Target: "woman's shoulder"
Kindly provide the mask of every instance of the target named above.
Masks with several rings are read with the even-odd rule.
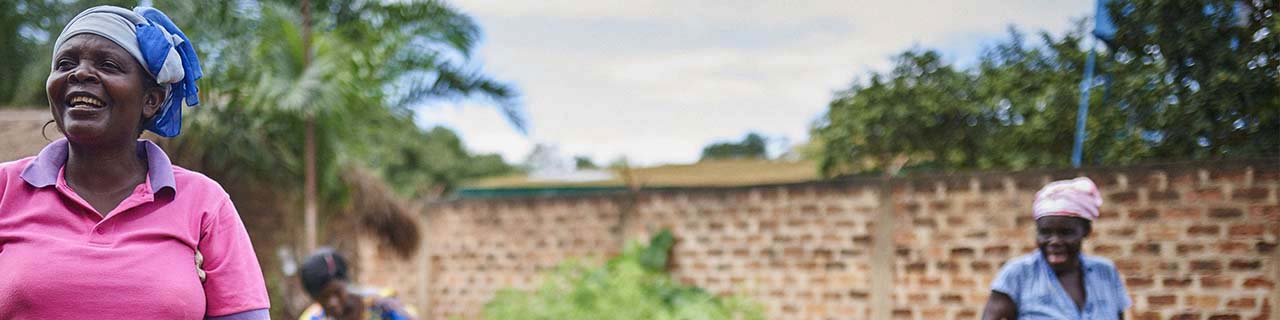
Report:
[[[178,192],[191,192],[221,194],[227,194],[218,182],[199,172],[186,169],[176,165],[171,165],[172,173]]]
[[[1040,253],[1035,251],[1030,253],[1015,257],[1010,259],[1003,264],[1002,269],[1023,269],[1034,268]]]
[[[1106,258],[1098,256],[1083,255],[1082,260],[1086,268],[1101,268],[1112,271],[1116,270],[1115,264],[1110,260]]]
[[[21,179],[21,173],[35,158],[35,156],[28,157],[10,161],[0,162],[0,181],[5,185],[12,181],[17,181],[14,179]]]
[[[35,159],[35,156],[29,156],[27,157],[8,161],[0,162],[0,174],[9,175],[16,175],[20,173],[29,163]]]

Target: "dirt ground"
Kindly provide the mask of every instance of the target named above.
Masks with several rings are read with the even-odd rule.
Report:
[[[60,138],[61,134],[52,126],[46,128],[45,136],[41,135],[41,130],[45,123],[53,118],[47,109],[0,109],[0,162],[4,162],[19,159],[37,154],[45,145],[52,140]]]

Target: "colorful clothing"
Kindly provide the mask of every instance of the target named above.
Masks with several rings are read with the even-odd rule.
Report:
[[[1017,319],[1024,320],[1051,319],[1079,319],[1100,320],[1117,319],[1118,315],[1131,305],[1131,301],[1117,270],[1111,262],[1105,258],[1081,255],[1081,259],[1086,299],[1083,310],[1079,308],[1062,286],[1058,278],[1041,253],[1037,251],[1030,254],[1010,260],[1005,265],[992,283],[992,290],[1008,295],[1017,307]]]
[[[251,315],[264,319],[269,302],[263,277],[246,230],[227,194],[216,182],[200,174],[171,165],[163,151],[150,141],[138,140],[139,153],[149,164],[146,180],[109,213],[99,213],[68,186],[63,171],[70,147],[64,138],[50,144],[36,156],[0,164],[0,276],[0,319],[195,319],[231,315]],[[197,250],[204,256],[203,268],[209,278],[201,284],[194,257]]]
[[[390,290],[380,290],[369,289],[365,290],[358,290],[354,294],[359,296],[365,308],[364,319],[371,320],[411,320],[416,318],[416,312],[411,308],[407,308],[394,298],[394,292]],[[313,304],[304,310],[298,320],[323,320],[327,319],[323,309],[320,304]]]

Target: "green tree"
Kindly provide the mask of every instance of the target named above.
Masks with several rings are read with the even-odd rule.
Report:
[[[886,74],[873,74],[865,84],[856,83],[849,89],[837,93],[835,99],[830,103],[827,115],[816,124],[813,136],[824,144],[819,164],[824,173],[858,172],[886,167],[897,158],[904,157],[937,166],[975,166],[981,151],[979,143],[983,139],[990,120],[978,109],[970,75],[942,62],[939,53],[932,51],[909,51],[897,56],[894,69]]]
[[[701,160],[724,159],[763,159],[767,157],[765,138],[756,133],[752,132],[746,135],[740,142],[720,142],[711,144],[703,148]]]
[[[1101,52],[1088,116],[1084,158],[1087,164],[1121,164],[1152,159],[1196,159],[1280,155],[1280,88],[1276,75],[1280,68],[1280,39],[1273,31],[1275,2],[1116,0],[1111,5],[1118,28],[1113,49]],[[1014,28],[1009,39],[988,49],[976,67],[959,71],[936,60],[936,53],[909,51],[899,56],[891,73],[870,75],[869,81],[858,82],[835,96],[826,115],[815,123],[812,136],[820,148],[818,159],[824,174],[833,175],[879,170],[900,159],[908,159],[908,169],[959,169],[1060,167],[1068,165],[1086,50],[1081,49],[1087,38],[1083,22],[1077,28],[1060,36],[1040,32],[1035,43],[1028,44]]]
[[[1109,11],[1117,26],[1111,63],[1119,64],[1123,70],[1154,69],[1140,77],[1117,83],[1118,90],[1127,94],[1117,97],[1126,106],[1134,109],[1135,122],[1150,139],[1152,155],[1160,157],[1193,158],[1240,157],[1280,154],[1280,60],[1280,32],[1276,26],[1279,5],[1274,1],[1201,0],[1197,1],[1157,0],[1127,0],[1111,2]]]
[[[582,170],[599,169],[598,165],[594,163],[590,157],[582,155],[574,156],[575,169]]]
[[[300,15],[291,3],[265,2],[211,8],[179,1],[164,7],[173,15],[202,15],[203,19],[185,19],[202,23],[191,32],[206,54],[205,64],[211,76],[201,83],[207,103],[189,117],[187,131],[173,142],[178,145],[193,144],[191,150],[210,143],[234,143],[251,147],[241,152],[203,152],[197,157],[219,169],[255,179],[277,182],[294,181],[302,174],[303,131],[307,117],[315,117],[320,192],[327,199],[341,200],[342,185],[336,179],[340,166],[365,165],[387,178],[391,169],[432,171],[417,161],[385,161],[379,158],[395,152],[423,153],[429,139],[455,140],[437,145],[458,145],[444,153],[457,155],[461,147],[455,135],[428,132],[414,125],[412,106],[436,99],[453,99],[470,96],[487,97],[504,109],[519,129],[523,122],[512,89],[447,57],[466,57],[479,30],[470,19],[441,2],[384,3],[374,2],[316,2],[313,63],[305,64]],[[489,166],[495,158],[487,157],[480,165]],[[433,182],[457,183],[456,179],[437,180]],[[414,187],[398,185],[397,190],[406,191]],[[422,181],[397,177],[396,181]]]
[[[67,21],[80,11],[95,5],[113,4],[123,5],[129,2],[117,0],[103,1],[79,0],[64,1],[24,0],[0,1],[0,48],[0,79],[0,106],[15,106],[20,107],[41,106],[45,105],[45,81],[50,71],[52,50],[52,45]]]

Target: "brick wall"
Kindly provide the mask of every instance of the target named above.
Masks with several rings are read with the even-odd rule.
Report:
[[[736,293],[756,300],[775,319],[865,319],[880,315],[894,319],[973,319],[979,315],[988,295],[990,281],[1004,261],[1035,250],[1029,207],[1035,191],[1049,181],[1083,175],[1094,178],[1105,194],[1103,212],[1086,244],[1086,253],[1111,258],[1119,267],[1135,303],[1129,319],[1278,319],[1280,313],[1271,311],[1280,301],[1275,284],[1280,280],[1280,250],[1276,249],[1280,218],[1277,190],[1280,186],[1280,159],[1085,169],[1081,171],[1046,171],[912,177],[892,180],[858,179],[758,187],[673,189],[609,195],[452,201],[429,205],[422,216],[426,242],[417,256],[404,261],[382,253],[371,240],[361,241],[359,281],[397,289],[406,303],[415,305],[426,318],[474,317],[496,290],[505,287],[528,288],[537,283],[539,273],[567,258],[599,260],[617,252],[625,239],[641,239],[662,228],[671,228],[678,239],[673,251],[672,274],[681,281],[721,293]]]

